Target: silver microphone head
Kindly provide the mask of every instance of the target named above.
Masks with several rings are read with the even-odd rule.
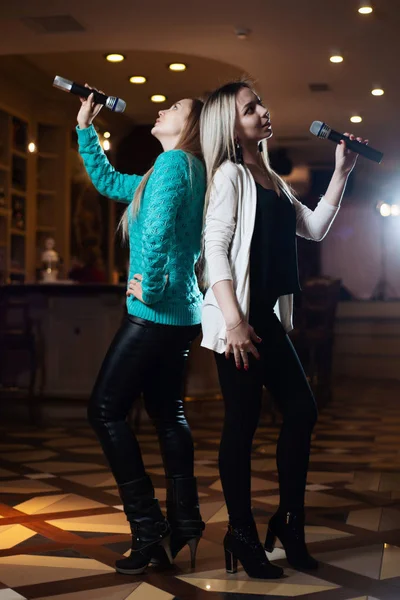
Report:
[[[126,109],[126,105],[125,101],[117,97],[108,96],[105,106],[109,109],[114,112],[122,112]]]
[[[69,92],[71,90],[73,83],[72,81],[66,79],[59,76],[56,76],[53,82],[53,86],[65,91]]]
[[[331,131],[331,128],[324,123],[320,121],[315,121],[311,124],[310,128],[310,132],[317,137],[328,138],[329,135]]]

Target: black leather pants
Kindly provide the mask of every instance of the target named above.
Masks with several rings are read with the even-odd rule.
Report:
[[[143,392],[145,407],[156,428],[159,439],[166,477],[171,478],[193,477],[193,442],[191,432],[185,417],[183,402],[184,371],[191,343],[200,332],[200,326],[179,326],[161,325],[128,315],[116,335],[104,360],[90,399],[88,409],[88,419],[97,435],[115,478],[119,485],[141,478],[146,474],[138,442],[126,419],[134,401]]]

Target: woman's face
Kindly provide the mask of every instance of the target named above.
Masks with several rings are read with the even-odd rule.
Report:
[[[269,111],[263,105],[260,98],[253,93],[249,88],[243,87],[239,91],[236,96],[236,122],[235,126],[237,139],[242,143],[246,145],[246,142],[259,142],[265,139],[269,139],[273,134],[271,126]]]
[[[192,99],[183,99],[174,104],[168,109],[159,111],[158,115],[159,115],[151,131],[152,135],[158,139],[165,139],[166,137],[175,138],[173,137],[179,138],[192,108]]]

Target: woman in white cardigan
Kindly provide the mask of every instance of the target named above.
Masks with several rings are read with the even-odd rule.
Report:
[[[295,198],[287,185],[270,167],[266,141],[272,134],[269,112],[247,82],[235,82],[223,86],[211,94],[204,107],[201,120],[201,137],[209,184],[206,198],[204,240],[204,281],[207,287],[202,314],[203,346],[214,351],[225,405],[225,418],[219,457],[221,479],[229,515],[229,526],[224,541],[227,572],[236,572],[238,559],[250,577],[277,578],[283,574],[282,568],[270,563],[259,540],[251,508],[251,454],[252,440],[259,420],[263,385],[269,389],[284,418],[277,446],[277,463],[281,504],[269,523],[265,549],[271,552],[277,536],[284,546],[289,564],[298,569],[316,569],[319,563],[308,554],[304,538],[304,499],[312,430],[318,417],[315,401],[301,365],[287,334],[292,328],[292,294],[299,290],[295,235],[318,241],[323,239],[337,214],[348,176],[355,164],[357,156],[342,143],[337,146],[335,170],[326,193],[313,212]]]

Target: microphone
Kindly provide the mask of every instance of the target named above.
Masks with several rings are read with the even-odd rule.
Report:
[[[53,86],[58,88],[64,91],[72,93],[79,96],[87,98],[93,91],[95,103],[104,105],[113,112],[123,112],[126,107],[126,102],[118,97],[107,96],[97,91],[61,77],[60,76],[56,76],[53,82]]]
[[[359,142],[356,140],[351,140],[346,136],[330,128],[327,124],[320,121],[314,121],[310,127],[310,132],[314,135],[321,138],[328,139],[338,144],[342,140],[344,140],[348,149],[363,156],[368,159],[379,163],[382,161],[383,153],[369,146]]]

